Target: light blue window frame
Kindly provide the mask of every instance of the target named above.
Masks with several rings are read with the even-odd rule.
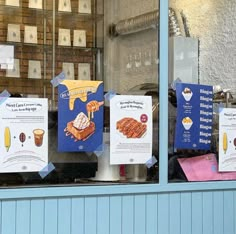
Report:
[[[168,36],[168,12],[169,4],[168,0],[160,0],[160,27],[159,36],[160,44],[159,42],[160,50],[160,83],[159,87],[160,101],[160,110],[159,119],[160,123],[159,138],[160,147],[159,154],[159,184],[117,185],[102,185],[98,186],[92,185],[58,186],[60,185],[47,187],[42,186],[38,187],[0,188],[0,199],[11,199],[32,198],[61,197],[88,196],[110,195],[121,194],[135,194],[156,193],[169,192],[188,191],[221,190],[236,188],[236,181],[199,182],[193,183],[168,183],[168,107]]]

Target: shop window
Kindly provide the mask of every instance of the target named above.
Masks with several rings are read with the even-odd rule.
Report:
[[[50,185],[61,184],[66,185],[112,183],[118,184],[129,183],[158,183],[159,177],[159,44],[158,36],[159,14],[158,1],[152,0],[147,2],[128,0],[111,1],[105,0],[60,0],[56,1],[46,0],[42,1],[20,0],[0,0],[0,47],[1,59],[0,77],[0,90],[2,103],[0,113],[2,123],[0,127],[3,137],[1,141],[1,148],[2,156],[0,169],[1,177],[0,186],[22,186],[46,184]],[[169,105],[176,107],[175,101]],[[75,115],[73,110],[81,110]],[[81,100],[72,99],[73,95]]]
[[[169,0],[169,7],[170,25],[169,46],[169,99],[171,104],[169,106],[169,158],[168,169],[169,182],[227,180],[235,180],[236,176],[235,169],[235,139],[234,135],[235,129],[235,100],[235,83],[234,79],[235,75],[235,14],[236,6],[235,2],[230,2],[222,0],[218,1],[201,1]]]

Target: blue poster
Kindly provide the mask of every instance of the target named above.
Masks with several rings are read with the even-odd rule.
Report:
[[[101,81],[70,80],[64,80],[58,87],[58,151],[63,152],[92,152],[98,150],[102,146],[103,142],[103,103],[104,105],[103,82]]]
[[[210,149],[211,143],[212,132],[213,110],[213,90],[212,86],[201,85],[182,83],[176,83],[177,107],[177,118],[175,136],[175,148],[180,149],[199,149],[206,150]]]

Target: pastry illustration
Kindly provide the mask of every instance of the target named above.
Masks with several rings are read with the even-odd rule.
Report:
[[[182,123],[185,129],[185,130],[189,130],[191,127],[193,123],[194,122],[190,119],[192,118],[186,117],[184,119],[183,117]]]
[[[186,87],[183,91],[182,94],[184,98],[186,101],[190,101],[193,94],[190,88]]]
[[[75,120],[68,122],[66,128],[63,130],[66,132],[66,136],[70,136],[75,139],[75,141],[81,140],[84,141],[88,139],[95,131],[95,123],[89,120],[89,118],[82,112],[80,112],[75,119]]]
[[[100,106],[102,106],[104,102],[99,102],[95,100],[91,101],[86,104],[87,114],[88,112],[88,118],[89,120],[94,118],[94,112],[99,111]]]
[[[132,118],[126,117],[118,121],[117,121],[116,125],[116,129],[128,138],[140,138],[143,136],[147,129],[147,125],[140,122]]]

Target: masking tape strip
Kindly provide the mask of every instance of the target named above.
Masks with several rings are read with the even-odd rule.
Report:
[[[116,94],[116,92],[112,90],[108,91],[104,96],[105,100],[110,101]]]
[[[40,171],[39,170],[39,174],[43,180],[43,178],[44,178],[55,169],[55,167],[51,162],[46,166]]]
[[[154,156],[151,158],[145,163],[148,168],[151,168],[157,161],[158,160],[154,157],[156,156]]]
[[[51,85],[52,83],[53,87],[57,87],[66,77],[64,71],[62,71],[62,72],[51,80]]]
[[[174,90],[176,90],[176,84],[178,83],[182,83],[181,79],[179,78],[178,78],[171,83],[171,88]]]
[[[102,156],[105,150],[107,149],[107,145],[105,144],[103,144],[99,146],[94,152],[94,154],[98,157]]]
[[[4,102],[10,97],[10,93],[6,90],[5,90],[1,93],[0,94],[0,105]]]

